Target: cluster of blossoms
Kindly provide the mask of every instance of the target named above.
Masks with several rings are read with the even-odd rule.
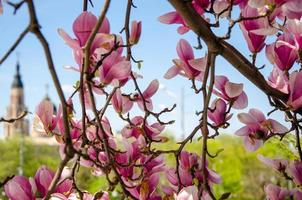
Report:
[[[165,123],[157,117],[157,122],[150,124],[145,116],[135,116],[130,118],[129,112],[135,104],[146,114],[158,116],[153,111],[152,97],[157,91],[160,83],[154,79],[144,91],[130,94],[123,93],[123,88],[129,80],[142,77],[132,71],[130,59],[123,55],[123,49],[136,44],[139,40],[141,32],[141,22],[132,21],[129,43],[124,44],[121,35],[111,34],[109,21],[105,18],[92,43],[89,53],[90,63],[87,70],[90,78],[90,83],[84,83],[82,93],[78,94],[80,99],[83,94],[85,110],[93,110],[94,104],[89,93],[88,84],[92,84],[92,92],[98,96],[95,100],[102,97],[106,97],[106,99],[123,121],[127,122],[120,135],[113,133],[109,120],[100,114],[100,127],[96,119],[86,113],[85,122],[74,117],[73,102],[72,97],[67,101],[68,109],[68,116],[73,155],[71,161],[78,162],[81,166],[89,168],[94,176],[106,176],[113,187],[119,182],[127,194],[133,198],[142,200],[181,199],[196,198],[198,194],[197,185],[201,185],[203,181],[202,172],[202,158],[196,154],[182,151],[177,158],[180,164],[179,168],[173,168],[166,166],[164,157],[151,148],[152,143],[165,142],[169,139],[161,135],[165,128]],[[36,108],[34,123],[34,130],[49,135],[54,135],[60,145],[60,153],[62,160],[69,156],[66,150],[69,145],[65,139],[64,122],[61,105],[55,114],[53,103],[43,100]],[[73,32],[77,38],[72,38],[62,29],[58,30],[59,34],[72,49],[75,60],[78,66],[68,68],[80,73],[84,71],[84,56],[83,49],[98,20],[91,12],[84,12],[73,22]],[[25,178],[15,177],[6,184],[6,193],[9,198],[18,200],[22,197],[17,197],[10,188],[19,187],[25,192],[21,199],[32,199],[45,197],[54,174],[47,169],[47,173],[39,173],[44,184],[44,190],[39,192],[36,198],[35,186]],[[217,88],[217,95],[230,102],[236,107],[246,107],[245,102],[242,106],[239,99],[246,97],[241,84],[230,83],[225,76]],[[187,41],[182,40],[177,48],[181,59],[174,62],[181,66],[188,68],[186,76],[193,78],[202,73],[203,69],[195,70],[189,66],[188,60],[193,60],[196,66],[201,62],[206,62],[205,58],[194,60],[193,52]],[[66,200],[76,199],[80,197],[73,179],[66,179],[68,186],[64,183],[64,189],[58,186],[51,198]],[[222,126],[230,116],[223,118],[223,111],[217,113],[221,106],[218,102],[217,105],[218,109],[211,109],[213,122],[218,126]],[[221,181],[219,176],[207,166],[207,172],[212,185]],[[93,195],[83,192],[82,197],[85,200],[93,199]],[[104,200],[109,198],[108,193],[104,192],[97,199]],[[117,176],[116,180],[109,180],[112,173]],[[179,183],[179,177],[184,181]],[[187,193],[192,190],[195,194]],[[24,183],[18,180],[25,179]],[[199,183],[194,179],[195,175]],[[181,73],[181,69],[176,71]],[[166,175],[166,180],[162,179]]]
[[[169,68],[164,77],[169,80],[179,75],[192,82],[192,87],[197,94],[203,93],[204,108],[197,116],[201,115],[200,123],[180,145],[179,149],[166,151],[154,149],[154,143],[164,143],[169,139],[162,135],[166,125],[171,123],[161,121],[160,115],[174,110],[167,108],[158,113],[153,111],[152,98],[160,88],[158,80],[151,81],[145,90],[141,90],[137,81],[143,77],[135,72],[131,64],[136,61],[131,54],[131,48],[139,42],[142,26],[141,22],[133,21],[129,27],[125,25],[126,43],[121,35],[110,33],[110,22],[105,16],[102,21],[86,10],[73,22],[74,38],[59,28],[58,33],[72,50],[77,66],[67,67],[80,74],[80,81],[76,85],[76,90],[67,102],[67,116],[63,117],[63,105],[55,114],[53,105],[45,100],[36,107],[34,127],[37,131],[49,135],[54,135],[60,145],[60,154],[63,162],[75,162],[75,168],[79,165],[91,169],[93,176],[105,176],[112,191],[119,185],[123,194],[134,199],[147,200],[159,200],[174,199],[181,200],[214,199],[213,186],[222,182],[221,178],[208,164],[207,138],[216,138],[220,129],[228,127],[233,114],[233,109],[240,110],[247,109],[248,99],[242,83],[234,83],[224,75],[216,75],[214,70],[216,57],[220,53],[208,51],[203,57],[195,57],[193,48],[186,39],[180,39],[176,46],[177,58],[173,59],[173,66]],[[251,63],[255,69],[257,54],[265,50],[266,57],[273,66],[267,81],[267,88],[277,91],[285,95],[286,99],[271,98],[271,105],[285,112],[293,127],[289,129],[274,119],[267,119],[260,110],[254,109],[238,114],[238,120],[245,125],[234,133],[243,138],[247,151],[256,151],[265,141],[274,136],[284,137],[289,131],[297,130],[299,139],[299,129],[302,130],[297,114],[301,114],[302,104],[302,72],[295,63],[301,63],[302,41],[302,4],[297,0],[268,0],[264,1],[254,0],[194,0],[186,2],[207,24],[207,28],[215,26],[221,17],[231,22],[227,36],[231,34],[232,27],[238,23],[253,59]],[[37,172],[34,179],[17,176],[7,182],[5,186],[5,193],[11,200],[28,199],[42,199],[46,197],[56,174],[45,167],[41,167]],[[260,157],[262,162],[284,175],[295,186],[286,188],[271,184],[266,185],[264,190],[269,200],[279,200],[290,198],[302,199],[302,193],[299,187],[302,183],[302,162]],[[102,191],[94,195],[81,191],[77,186],[73,175],[67,170],[63,170],[51,198],[63,200],[83,199],[88,200],[96,199],[103,200],[109,199],[109,193]],[[181,36],[192,29],[178,11],[173,11],[159,17],[159,21],[166,24],[179,24],[177,31]],[[202,135],[203,142],[202,155],[183,150],[185,145],[200,131]],[[110,120],[106,116],[106,109],[111,106],[125,125],[120,134],[114,133]],[[77,96],[80,100],[82,108],[82,118],[78,119],[74,116],[73,101]],[[164,154],[174,154],[176,167],[166,165]],[[231,12],[234,6],[241,11],[238,20],[232,20]],[[125,86],[132,81],[135,86],[135,93],[125,93]],[[145,114],[132,116],[130,112],[135,105]],[[95,100],[103,99],[105,103],[101,109],[97,109]],[[265,43],[269,36],[275,40],[270,44]],[[100,25],[93,38],[94,29]],[[2,12],[2,5],[0,0],[0,12]],[[215,99],[211,98],[211,94],[215,94]],[[219,41],[227,38],[216,38]],[[221,199],[228,198],[222,195]],[[216,21],[212,22],[213,16]]]
[[[217,18],[227,18],[230,22],[230,29],[228,35],[235,23],[238,23],[253,59],[253,64],[256,64],[256,57],[264,48],[267,59],[273,66],[267,81],[268,85],[287,95],[281,110],[296,113],[300,113],[302,108],[302,73],[299,66],[294,63],[301,63],[302,19],[302,12],[301,2],[297,0],[271,0],[267,1],[251,0],[242,0],[236,1],[220,0],[211,2],[207,0],[193,0],[191,4],[195,11],[211,25],[210,18],[206,18],[208,13],[214,13]],[[227,77],[216,75],[213,92],[219,97],[213,100],[208,112],[208,117],[213,123],[210,127],[216,129],[228,126],[228,120],[232,117],[231,108],[238,109],[243,109],[247,107],[247,97],[243,90],[243,85],[230,82]],[[282,138],[288,133],[295,129],[289,129],[275,120],[266,118],[262,112],[257,109],[251,109],[246,113],[239,113],[238,120],[244,124],[235,134],[242,137],[247,151],[255,151],[267,140],[272,137],[277,135]],[[207,54],[202,58],[195,59],[192,48],[186,40],[181,39],[177,45],[177,52],[179,59],[172,60],[174,64],[167,72],[165,77],[169,79],[177,75],[180,75],[194,81],[203,81],[207,63]],[[294,196],[297,199],[301,199],[301,192],[298,188],[290,189],[286,189],[270,184],[265,187],[265,191],[268,199],[277,199],[279,200]],[[173,11],[158,17],[161,22],[167,24],[179,24],[177,32],[182,35],[191,30],[190,27],[177,11]],[[282,174],[286,169],[291,176],[294,183],[298,186],[301,184],[297,181],[301,175],[302,171],[299,169],[300,161],[294,161],[291,165],[282,167]],[[232,20],[229,12],[236,6],[240,7],[240,15],[238,20]],[[276,168],[283,166],[277,161],[267,161],[271,167]],[[269,44],[266,42],[269,36],[273,37],[276,35],[274,42]]]

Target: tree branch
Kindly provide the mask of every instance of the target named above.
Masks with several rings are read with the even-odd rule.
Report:
[[[286,101],[289,96],[269,86],[263,76],[254,65],[229,43],[225,41],[221,40],[214,34],[210,28],[208,23],[195,11],[190,2],[179,0],[169,0],[169,1],[182,17],[188,25],[197,35],[201,37],[208,47],[209,51],[213,52],[222,56],[236,69],[250,81],[267,95],[275,97],[282,100],[282,101]]]

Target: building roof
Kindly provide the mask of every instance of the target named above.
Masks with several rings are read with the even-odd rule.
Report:
[[[12,84],[12,88],[23,88],[23,83],[21,79],[20,70],[20,66],[19,62],[17,62],[16,67],[16,73],[14,77],[13,83]]]

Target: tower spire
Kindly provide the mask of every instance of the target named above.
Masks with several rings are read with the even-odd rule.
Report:
[[[12,88],[23,88],[23,84],[21,79],[20,68],[19,60],[17,60],[16,69],[16,74],[15,74],[12,86]]]

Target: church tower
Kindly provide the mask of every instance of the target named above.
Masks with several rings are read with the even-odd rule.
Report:
[[[6,118],[15,118],[19,116],[25,111],[27,110],[27,109],[24,102],[24,95],[23,84],[21,79],[19,62],[17,62],[16,67],[16,72],[11,88],[10,103],[8,107],[7,106],[7,111]],[[5,123],[4,126],[4,133],[6,138],[13,137],[19,135],[29,136],[29,122],[27,119],[23,118],[19,120],[18,120],[13,123]]]

